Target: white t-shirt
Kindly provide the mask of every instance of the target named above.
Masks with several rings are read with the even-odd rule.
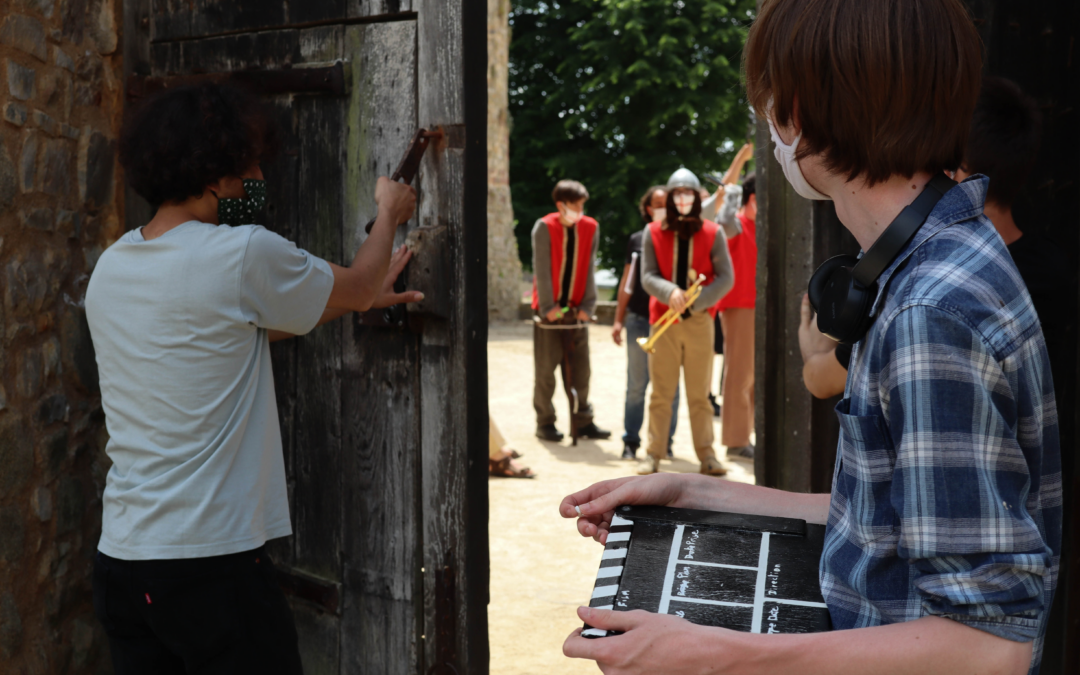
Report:
[[[86,311],[100,373],[101,396],[110,438],[106,450],[112,461],[103,498],[103,525],[99,551],[123,560],[168,559],[215,556],[257,548],[267,540],[292,534],[267,329],[304,335],[317,325],[333,287],[333,275],[329,264],[259,226],[228,227],[190,221],[148,242],[137,229],[126,234],[102,255],[87,286]]]

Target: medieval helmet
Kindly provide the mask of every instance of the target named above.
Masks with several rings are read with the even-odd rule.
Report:
[[[701,189],[701,184],[697,176],[692,172],[685,168],[680,168],[671,175],[666,185],[667,190],[671,190],[677,188],[689,188],[698,193]]]

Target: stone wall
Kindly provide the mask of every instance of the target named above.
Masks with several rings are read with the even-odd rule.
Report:
[[[0,672],[5,674],[110,673],[104,636],[93,615],[90,588],[92,559],[100,529],[100,497],[108,464],[103,452],[105,436],[94,357],[82,306],[88,277],[102,250],[121,235],[120,190],[114,168],[115,137],[122,106],[121,60],[118,31],[120,6],[112,0],[0,0],[0,285],[3,291],[0,306],[0,577]]]
[[[488,227],[488,311],[490,320],[512,320],[516,318],[521,286],[522,269],[513,227],[514,221],[509,182],[508,67],[510,32],[508,21],[510,0],[488,0],[488,203],[487,207]]]

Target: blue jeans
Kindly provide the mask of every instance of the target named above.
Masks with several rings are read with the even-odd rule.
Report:
[[[625,432],[621,438],[626,445],[641,446],[640,430],[643,424],[645,407],[645,394],[649,381],[648,356],[636,342],[639,337],[648,337],[650,328],[648,317],[627,311],[624,322],[627,336],[627,384],[624,417]],[[673,402],[669,441],[676,431],[679,392],[677,388]]]

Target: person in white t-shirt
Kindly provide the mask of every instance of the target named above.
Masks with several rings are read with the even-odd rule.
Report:
[[[149,223],[124,235],[102,255],[87,286],[86,310],[100,373],[101,393],[109,439],[106,451],[112,462],[103,497],[103,522],[93,578],[95,612],[109,636],[115,672],[163,675],[186,673],[302,672],[292,616],[263,547],[266,541],[292,534],[269,342],[302,334],[345,313],[422,299],[418,292],[394,293],[392,284],[410,257],[406,250],[391,251],[396,228],[414,214],[416,197],[413,188],[380,177],[374,193],[379,217],[348,268],[319,259],[253,222],[265,203],[266,189],[259,163],[276,148],[276,130],[256,100],[239,90],[210,83],[168,91],[147,101],[127,120],[121,133],[120,158],[131,188],[158,208]]]

